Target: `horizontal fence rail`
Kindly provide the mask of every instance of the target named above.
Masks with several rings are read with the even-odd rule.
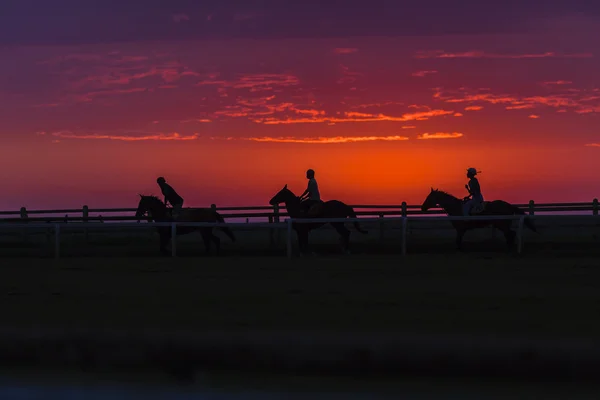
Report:
[[[238,228],[262,230],[286,230],[287,234],[286,241],[286,253],[288,258],[292,258],[293,229],[295,224],[328,223],[334,223],[338,222],[347,223],[361,222],[359,223],[381,222],[381,218],[295,218],[297,219],[288,218],[281,222],[274,223],[196,222],[149,222],[145,224],[130,223],[101,224],[85,222],[75,225],[63,222],[45,223],[10,224],[0,224],[0,230],[52,229],[54,233],[54,258],[60,258],[60,238],[62,230],[70,228],[118,230],[128,228],[146,229],[153,228],[169,228],[171,235],[171,255],[176,257],[177,227],[216,228]],[[385,221],[391,223],[397,222],[401,228],[401,238],[399,244],[401,255],[406,255],[407,247],[408,226],[412,223],[436,220],[441,221],[494,221],[503,220],[518,221],[517,236],[517,252],[521,254],[523,246],[523,232],[526,219],[536,220],[553,219],[579,219],[584,220],[597,219],[600,224],[600,218],[599,214],[587,215],[524,215],[515,215],[457,216],[434,216],[426,219],[407,216],[386,218]]]
[[[136,208],[91,208],[84,206],[80,209],[29,210],[22,206],[20,210],[10,211],[0,211],[0,222],[10,222],[14,223],[27,222],[94,222],[98,223],[107,222],[147,221],[147,217],[139,218],[135,216]],[[420,205],[411,205],[404,202],[399,204],[377,205],[358,204],[350,206],[355,210],[357,216],[364,217],[376,217],[383,218],[407,216],[429,216],[444,215],[444,211],[438,208],[423,212]],[[262,219],[272,223],[280,222],[280,218],[289,217],[283,206],[258,206],[218,207],[213,203],[209,208],[219,212],[226,219],[245,219],[247,223],[251,220]],[[579,213],[588,212],[593,215],[598,215],[599,206],[597,198],[589,202],[570,203],[566,202],[550,203],[536,203],[532,200],[525,204],[513,204],[529,215],[534,215],[538,213]],[[184,208],[184,210],[193,210],[199,208]]]

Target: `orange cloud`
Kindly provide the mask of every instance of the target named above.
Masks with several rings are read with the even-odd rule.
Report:
[[[485,107],[481,106],[467,106],[469,107],[465,107],[465,111],[478,111],[483,109]]]
[[[358,49],[356,48],[335,48],[334,51],[335,54],[350,54],[358,52]]]
[[[226,138],[226,140],[243,140],[259,142],[284,143],[322,144],[330,144],[353,143],[379,141],[405,141],[410,139],[404,136],[358,136],[360,137],[352,136],[338,136],[336,137],[317,137],[307,138],[285,137],[260,137],[238,138]],[[210,138],[214,140],[220,138]]]
[[[465,115],[459,112],[456,112],[454,115],[454,117],[461,117]]]
[[[419,134],[417,137],[418,140],[439,139],[448,139],[459,138],[463,136],[463,134],[458,132],[447,133],[443,132],[438,132],[436,133],[427,133]]]
[[[411,74],[412,76],[417,77],[424,77],[427,75],[439,73],[435,70],[424,70],[422,71],[418,71]]]
[[[600,147],[600,143],[591,143],[589,144],[585,144],[586,147]]]
[[[488,53],[481,51],[470,51],[455,53],[446,52],[442,50],[433,50],[429,51],[418,51],[414,57],[423,59],[426,58],[494,58],[517,59],[540,58],[589,58],[594,56],[590,53],[560,54],[553,52],[549,52],[533,54],[500,54]]]
[[[528,118],[533,119],[538,119],[539,117],[538,115],[532,114],[528,116]]]
[[[196,140],[200,137],[197,133],[190,135],[182,135],[176,132],[169,133],[151,132],[137,132],[115,133],[74,133],[70,131],[58,131],[51,134],[52,136],[64,139],[112,140],[133,142],[138,141],[183,141]]]
[[[398,122],[415,121],[422,121],[427,120],[433,117],[443,116],[455,113],[454,112],[440,109],[434,109],[426,111],[402,114],[401,116],[392,116],[380,113],[376,114],[356,112],[343,112],[344,117],[336,116],[327,117],[322,114],[308,118],[296,118],[292,117],[280,118],[276,117],[258,118],[254,119],[254,122],[270,125],[277,124],[319,123],[333,123],[356,122],[369,122],[392,121]]]

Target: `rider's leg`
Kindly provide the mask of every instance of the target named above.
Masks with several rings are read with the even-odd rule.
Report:
[[[172,214],[172,215],[174,219],[177,218],[177,217],[181,211],[183,203],[177,203],[173,205]]]
[[[469,200],[463,203],[463,216],[469,216],[471,208],[473,204],[473,199],[469,199]]]

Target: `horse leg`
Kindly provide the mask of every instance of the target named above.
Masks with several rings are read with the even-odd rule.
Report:
[[[306,255],[308,251],[308,230],[304,227],[299,227],[295,229],[297,234],[300,253],[300,255]]]
[[[342,247],[343,251],[347,254],[349,254],[349,241],[350,231],[345,227],[343,223],[333,223],[331,224],[338,233],[340,234]]]
[[[506,239],[506,242],[508,247],[512,247],[514,245],[516,236],[516,232],[514,232],[511,228],[511,226],[510,221],[502,221],[496,225],[497,228],[502,231]]]
[[[167,245],[169,244],[171,237],[170,238],[170,233],[165,231],[166,230],[159,230],[160,248],[160,253],[165,256],[169,254],[168,250],[167,249]]]
[[[220,238],[212,233],[212,230],[210,233],[210,237],[212,241],[215,244],[216,248],[216,255],[219,255],[220,251],[220,246],[221,242]]]
[[[211,234],[210,228],[201,228],[201,233],[205,248],[205,254],[208,255],[210,254],[211,244],[211,242],[210,237],[212,233]]]
[[[463,251],[462,245],[462,241],[465,233],[465,229],[463,228],[457,228],[456,241],[457,250],[459,251]]]

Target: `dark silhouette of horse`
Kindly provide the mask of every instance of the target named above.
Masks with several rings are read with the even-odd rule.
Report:
[[[512,220],[476,220],[466,221],[452,220],[451,222],[457,232],[456,243],[458,249],[462,250],[462,240],[465,233],[468,230],[492,226],[504,233],[508,246],[513,246],[516,234],[511,228]],[[439,206],[450,216],[463,216],[462,206],[464,201],[446,192],[431,188],[431,191],[423,203],[421,208],[424,212],[432,208]],[[477,215],[481,216],[488,215],[526,215],[521,209],[503,200],[495,200],[493,201],[486,201],[480,206],[476,210],[472,210],[471,215]],[[526,217],[523,224],[533,231],[537,232],[532,220]]]
[[[333,200],[317,203],[307,210],[296,195],[292,191],[288,189],[286,184],[269,202],[270,205],[274,205],[284,203],[290,218],[357,218],[353,208],[338,200]],[[310,230],[326,225],[328,222],[319,222],[317,223],[292,223],[292,227],[296,232],[298,236],[298,240],[301,253],[305,254],[308,250],[308,234]],[[349,241],[350,231],[346,228],[342,222],[334,222],[330,225],[340,234],[343,249],[347,254],[349,251]],[[358,222],[354,222],[354,226],[357,231],[363,234],[367,234],[367,231],[363,230]]]
[[[146,196],[140,194],[140,200],[135,217],[139,219],[147,213],[150,221],[161,222],[172,222],[173,219],[165,204],[156,196]],[[187,222],[206,222],[223,223],[224,219],[219,213],[212,209],[208,208],[203,208],[199,209],[185,209],[181,210],[176,221]],[[196,227],[178,226],[176,230],[177,235],[187,234],[196,231],[200,231],[205,245],[206,254],[209,254],[211,249],[211,242],[215,242],[217,255],[220,249],[220,238],[214,235],[212,227]],[[166,248],[171,240],[171,227],[157,227],[160,238],[160,251],[164,254],[168,254]],[[227,227],[219,227],[234,243],[236,239],[232,231]]]

